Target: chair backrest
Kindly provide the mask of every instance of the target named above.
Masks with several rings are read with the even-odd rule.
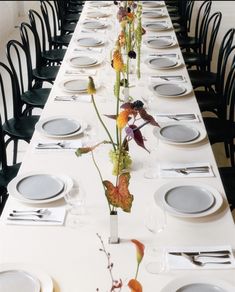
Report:
[[[57,36],[59,29],[59,24],[57,16],[57,13],[54,6],[48,1],[40,1],[40,5],[42,14],[45,22],[47,31],[48,39],[50,46],[54,45],[53,44],[52,39]]]
[[[205,0],[201,5],[197,13],[196,21],[195,26],[195,31],[194,35],[197,42],[201,43],[201,38],[204,30],[204,26],[209,16],[211,9],[212,1]]]
[[[233,61],[231,67],[231,68],[228,75],[226,84],[225,89],[225,97],[226,95],[225,103],[229,105],[228,114],[228,119],[231,121],[235,121],[235,108],[234,110],[235,104],[235,58],[234,56]],[[235,51],[235,46],[233,46],[232,48],[231,46],[230,52]],[[233,53],[234,55],[234,52]]]
[[[192,15],[193,9],[195,2],[193,1],[187,1],[186,12],[185,11],[186,24],[187,32],[190,32],[191,26]]]
[[[6,49],[7,47],[6,53],[9,64],[14,78],[16,89],[16,94],[18,94],[21,96],[24,92],[28,90],[32,90],[33,86],[33,81],[32,68],[31,59],[28,55],[27,51],[24,45],[18,41],[16,40],[10,40],[7,44]]]
[[[3,130],[2,125],[1,115],[0,117],[0,161],[1,169],[3,174],[7,171],[5,171],[7,168],[7,161],[6,148],[5,143]]]

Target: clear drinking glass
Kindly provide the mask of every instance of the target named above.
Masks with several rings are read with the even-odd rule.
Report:
[[[159,241],[161,233],[165,230],[166,224],[166,213],[164,207],[160,207],[154,204],[155,205],[148,206],[146,210],[146,216],[145,225],[148,230],[152,233],[154,234],[153,242],[148,246],[147,245],[146,253],[147,257],[151,259],[150,260],[146,265],[146,270],[150,273],[157,274],[163,272],[165,269],[166,264],[165,255],[166,257],[164,247],[160,246]]]
[[[148,156],[146,158],[144,165],[144,177],[148,179],[153,179],[158,177],[159,173],[159,162],[158,158],[159,148],[159,139],[156,137],[155,137],[151,139],[148,139],[148,145],[146,142],[146,146],[147,148],[150,152]],[[152,142],[149,142],[150,141]]]

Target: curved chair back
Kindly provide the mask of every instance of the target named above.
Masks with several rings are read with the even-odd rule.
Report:
[[[204,29],[205,24],[209,16],[211,9],[212,1],[205,0],[201,5],[198,11],[198,12],[195,25],[195,35],[194,33],[195,38],[198,43],[202,43],[201,39]]]
[[[1,171],[3,174],[6,173],[7,167],[7,160],[6,149],[4,137],[4,132],[3,132],[1,116],[0,117],[0,159]]]

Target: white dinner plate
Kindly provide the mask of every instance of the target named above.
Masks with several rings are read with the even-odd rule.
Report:
[[[202,141],[207,137],[207,133],[205,129],[201,127],[193,126],[195,127],[189,127],[188,125],[180,124],[169,124],[164,127],[158,128],[159,127],[155,127],[153,130],[154,137],[155,136],[163,142],[167,144],[184,147],[186,146],[195,144]],[[163,135],[162,133],[166,127],[167,128],[172,127],[173,131],[175,126],[182,126],[185,128],[179,128],[177,127],[179,131],[180,132],[185,131],[186,127],[191,129],[192,131],[189,130],[187,134],[185,136],[184,133],[180,133],[180,138],[177,139],[176,135],[173,134],[169,136]]]
[[[93,20],[87,20],[83,22],[82,25],[84,28],[89,29],[103,29],[107,27],[106,24],[103,23],[99,21]]]
[[[21,270],[17,270],[13,269],[15,270],[10,270],[0,271],[0,291],[5,292],[5,291],[10,292],[17,292],[21,291],[28,292],[40,292],[41,290],[40,285],[41,287],[39,280],[28,272]]]
[[[170,30],[168,29],[172,28],[168,22],[160,21],[156,21],[158,22],[152,22],[144,23],[143,27],[148,31],[152,31],[156,32]]]
[[[24,203],[35,204],[40,204],[52,202],[60,199],[64,197],[66,193],[72,189],[73,185],[73,181],[69,176],[60,174],[54,174],[39,172],[30,172],[25,174],[17,175],[8,185],[8,189],[9,195],[18,200]],[[19,191],[17,187],[20,181],[30,176],[36,175],[40,175],[38,174],[43,174],[52,175],[57,178],[61,181],[63,182],[64,186],[63,190],[56,196],[52,197],[52,198],[36,200],[29,199],[22,195]]]
[[[172,69],[176,68],[182,65],[181,61],[177,58],[165,56],[157,57],[151,57],[147,59],[146,60],[145,62],[147,66],[153,69],[159,70],[163,70]]]
[[[205,184],[201,184],[194,182],[183,182],[185,183],[172,181],[168,183],[163,185],[159,188],[157,190],[154,195],[154,197],[156,204],[160,206],[164,206],[165,210],[172,215],[177,217],[190,218],[198,218],[207,216],[212,214],[218,210],[222,205],[223,201],[223,199],[220,193],[214,188],[210,186]],[[166,194],[170,192],[173,189],[178,187],[182,187],[183,186],[188,186],[192,187],[201,188],[201,190],[205,190],[209,193],[213,195],[214,199],[214,203],[211,204],[211,207],[203,211],[194,213],[187,213],[178,211],[167,204],[165,200]]]
[[[72,78],[68,78],[60,82],[59,86],[63,91],[74,94],[87,93],[87,89],[89,80],[88,77],[80,77],[74,78],[76,77],[70,77]],[[97,82],[95,82],[96,89],[98,89],[100,86],[101,85]]]
[[[89,1],[90,6],[93,7],[106,7],[111,5],[113,4],[108,1]]]
[[[161,139],[166,140],[170,142],[179,143],[185,143],[189,142],[194,141],[199,137],[200,133],[197,128],[195,128],[191,126],[179,124],[171,124],[173,125],[168,125],[160,128],[159,132],[159,136]]]
[[[87,126],[85,122],[76,118],[65,116],[53,116],[40,120],[35,126],[35,130],[36,130],[41,134],[44,136],[52,138],[64,138],[76,136],[82,134],[84,130]],[[45,126],[45,125],[49,125],[50,127],[50,132]],[[62,124],[66,121],[67,123],[65,127],[64,128]],[[57,121],[61,121],[61,123],[57,123]],[[55,127],[58,125],[57,129]]]
[[[90,55],[83,55],[77,56],[73,56],[68,59],[68,63],[73,67],[78,68],[86,68],[95,66],[99,65],[102,61],[102,60]]]
[[[142,12],[142,16],[146,18],[159,18],[164,17],[167,15],[162,11],[164,10],[160,9],[158,10],[148,11],[144,11]]]
[[[43,292],[53,292],[53,282],[50,276],[43,271],[36,267],[28,264],[20,263],[3,263],[1,264],[0,265],[0,272],[10,271],[13,270],[23,271],[26,273],[27,273],[39,281],[41,290],[38,291]],[[5,290],[3,291],[5,292],[9,292],[11,291]],[[23,291],[19,289],[18,292],[19,292]],[[33,290],[30,292],[34,292]],[[0,291],[2,291],[1,288]],[[24,292],[26,292],[25,289]]]
[[[88,11],[86,16],[90,18],[104,18],[109,16],[109,14],[107,14],[101,11]]]
[[[77,45],[84,47],[96,47],[101,45],[104,44],[104,41],[98,38],[92,37],[81,37],[76,40]]]
[[[160,292],[213,292],[234,292],[235,290],[235,285],[233,285],[227,282],[216,277],[200,276],[197,273],[196,277],[195,275],[188,275],[183,277],[177,278],[176,278],[168,283]],[[186,285],[191,285],[191,287],[189,286],[191,290],[186,290],[182,287],[188,286]],[[203,288],[208,288],[208,287],[212,289],[213,290],[203,290]],[[195,286],[196,283],[196,285],[200,284],[204,284],[204,286],[205,287],[198,285],[200,286]],[[198,287],[202,289],[200,290],[194,290],[198,288]],[[206,287],[205,285],[209,285]],[[215,287],[217,287],[217,291],[216,289]]]
[[[172,47],[176,45],[176,41],[173,37],[169,36],[160,36],[162,37],[157,37],[148,39],[143,42],[147,45],[145,46],[156,49],[163,49]]]
[[[165,5],[163,1],[142,1],[142,4],[143,8],[151,8],[149,9],[160,7],[165,6]]]
[[[149,88],[157,97],[161,97],[166,98],[166,97],[171,98],[176,98],[185,96],[192,92],[192,86],[186,82],[179,83],[175,83],[172,81],[168,81],[170,82],[158,83],[152,83],[149,87]]]

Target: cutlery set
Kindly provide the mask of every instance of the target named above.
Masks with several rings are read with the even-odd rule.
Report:
[[[71,143],[69,142],[57,142],[45,143],[41,143],[39,142],[36,146],[35,148],[38,149],[76,149],[79,147],[76,145],[71,145]]]
[[[157,117],[165,117],[169,119],[178,121],[183,120],[195,120],[197,118],[195,114],[187,113],[189,114],[157,114]]]
[[[166,76],[158,75],[159,76],[155,75],[150,77],[153,79],[155,78],[157,79],[161,79],[167,81],[185,81],[185,78],[181,75],[173,75],[175,76],[165,75]]]
[[[172,171],[186,175],[190,174],[191,173],[208,173],[210,169],[210,167],[208,166],[193,166],[195,167],[191,166],[193,167],[182,167],[176,168],[178,167],[174,168],[163,168],[162,171]]]
[[[14,221],[23,221],[42,222],[55,222],[60,223],[61,221],[53,219],[47,218],[51,213],[48,209],[39,209],[35,210],[12,210],[11,214],[10,212],[7,219],[7,220]]]

